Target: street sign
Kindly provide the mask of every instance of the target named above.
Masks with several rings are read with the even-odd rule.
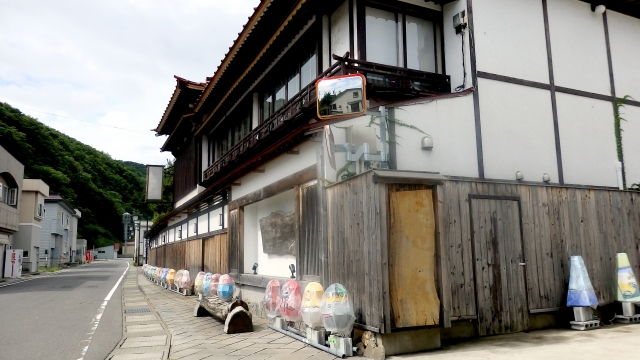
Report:
[[[12,249],[10,250],[6,250],[5,266],[4,277],[13,278],[21,278],[22,266],[23,250],[19,249]]]

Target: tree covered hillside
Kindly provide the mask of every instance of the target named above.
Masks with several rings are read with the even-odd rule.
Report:
[[[48,184],[52,193],[58,193],[73,206],[82,212],[82,217],[79,223],[78,238],[85,238],[92,244],[99,246],[121,241],[123,228],[120,215],[126,211],[131,213],[135,212],[150,218],[157,212],[165,212],[164,204],[148,206],[144,201],[145,178],[144,165],[130,162],[115,161],[110,156],[61,133],[45,125],[5,103],[0,103],[0,144],[25,165],[25,178],[41,179]]]

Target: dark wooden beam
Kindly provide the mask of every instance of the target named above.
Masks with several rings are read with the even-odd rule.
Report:
[[[279,180],[269,185],[251,193],[243,197],[229,203],[229,209],[233,210],[259,201],[276,195],[288,190],[292,189],[297,185],[316,179],[316,164],[315,164]]]
[[[547,0],[542,0],[543,14],[545,33],[549,76],[552,111],[555,143],[558,178],[560,184],[564,184],[564,180],[562,159],[560,139],[558,115],[556,96],[556,90],[554,76],[551,42],[549,26]]]
[[[473,11],[472,0],[467,0],[467,10],[469,25],[468,31],[470,32],[469,40],[471,67],[471,72],[472,82],[475,89],[473,93],[474,110],[474,114],[476,137],[477,162],[478,168],[478,177],[481,179],[485,178],[484,169],[483,146],[481,124],[481,118],[479,100],[477,73],[476,62],[475,43],[473,34],[474,30]],[[464,32],[461,36],[465,36]]]

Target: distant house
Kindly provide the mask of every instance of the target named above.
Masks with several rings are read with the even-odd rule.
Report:
[[[145,246],[147,246],[146,241],[148,239],[147,234],[149,229],[153,226],[153,222],[146,220],[137,220],[135,223],[134,239],[135,239],[135,257],[139,265],[144,263],[146,256]]]
[[[52,194],[45,199],[45,209],[47,216],[43,223],[41,235],[41,241],[40,262],[50,266],[58,266],[65,263],[77,261],[76,249],[77,231],[78,222],[81,216],[80,210],[75,209],[58,194]]]
[[[24,179],[20,202],[21,205],[20,212],[19,232],[14,235],[13,248],[23,250],[23,271],[35,272],[38,268],[42,227],[42,223],[46,217],[44,200],[49,194],[49,187],[44,181],[37,179]]]
[[[77,261],[81,264],[85,263],[86,261],[87,242],[87,240],[85,239],[77,239],[76,242],[76,251]]]
[[[19,223],[20,199],[24,174],[24,165],[20,162],[4,148],[0,145],[0,253],[1,251],[0,259],[4,259],[5,250],[10,249],[12,245],[12,237],[19,229]],[[0,272],[4,272],[4,266],[0,266]]]
[[[116,256],[116,251],[117,251],[114,245],[112,245],[114,244],[106,246],[97,248],[93,251],[93,255],[96,259],[100,259],[104,260],[109,259],[114,259]]]

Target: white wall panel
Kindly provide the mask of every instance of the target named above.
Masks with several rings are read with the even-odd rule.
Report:
[[[525,181],[542,181],[542,173],[547,173],[551,176],[552,182],[558,182],[557,166],[550,93],[549,91],[483,79],[479,79],[480,92],[479,92],[485,172],[487,178],[514,180],[516,171],[523,171]]]
[[[640,128],[640,107],[626,106],[621,111],[622,115],[627,121],[622,122],[621,126],[623,130],[622,137],[623,149],[625,160],[625,166],[627,186],[629,187],[635,183],[640,183]]]
[[[263,173],[250,173],[235,181],[242,185],[232,187],[231,194],[232,201],[238,199],[252,192],[260,189],[296,172],[304,169],[309,166],[317,163],[316,152],[316,148],[321,144],[310,141],[298,145],[299,155],[282,154],[269,162],[260,166],[266,171]]]
[[[348,51],[350,50],[349,25],[349,12],[348,1],[344,1],[344,3],[337,8],[335,12],[331,16],[330,20],[331,26],[330,34],[331,42],[331,54],[342,56]],[[331,59],[331,64],[335,63],[335,60]]]
[[[467,11],[467,4],[466,0],[459,0],[443,6],[443,19],[445,51],[446,74],[450,75],[452,92],[457,87],[463,84],[464,76],[462,50],[462,40],[461,35],[457,35],[453,27],[453,16],[463,10]],[[465,48],[464,52],[465,56],[466,84],[464,88],[468,88],[473,86],[471,74],[471,64],[468,31],[464,36]]]
[[[557,93],[558,118],[563,164],[564,179],[566,184],[608,186],[617,187],[617,180],[615,166],[617,159],[613,123],[612,109],[611,102],[592,99],[565,94]]]
[[[296,265],[296,257],[289,255],[270,255],[263,252],[262,238],[260,230],[259,220],[264,217],[268,216],[275,211],[280,211],[289,212],[294,210],[295,199],[294,190],[288,191],[245,207],[244,220],[244,248],[245,252],[244,257],[244,273],[250,273],[252,265],[256,262],[259,264],[258,273],[262,275],[278,276],[289,277],[291,272],[287,269],[290,263]]]
[[[621,97],[625,95],[630,95],[636,100],[640,100],[640,72],[639,68],[640,54],[640,19],[635,18],[608,10],[607,12],[609,31],[616,95]]]
[[[602,16],[591,11],[590,4],[576,0],[548,0],[549,24],[554,70],[555,85],[601,94],[610,94],[610,86],[603,21]]]
[[[396,149],[397,155],[397,166],[399,170],[426,171],[439,172],[445,175],[477,177],[478,173],[473,104],[473,98],[471,94],[466,96],[440,100],[427,103],[408,106],[403,106],[395,112],[395,117],[409,125],[415,126],[431,136],[435,144],[431,151],[421,150],[421,140],[425,135],[415,130],[396,125],[395,131],[398,136]]]
[[[542,4],[541,0],[475,0],[473,4],[477,65],[477,70],[523,79],[545,83],[549,83],[549,76]]]

